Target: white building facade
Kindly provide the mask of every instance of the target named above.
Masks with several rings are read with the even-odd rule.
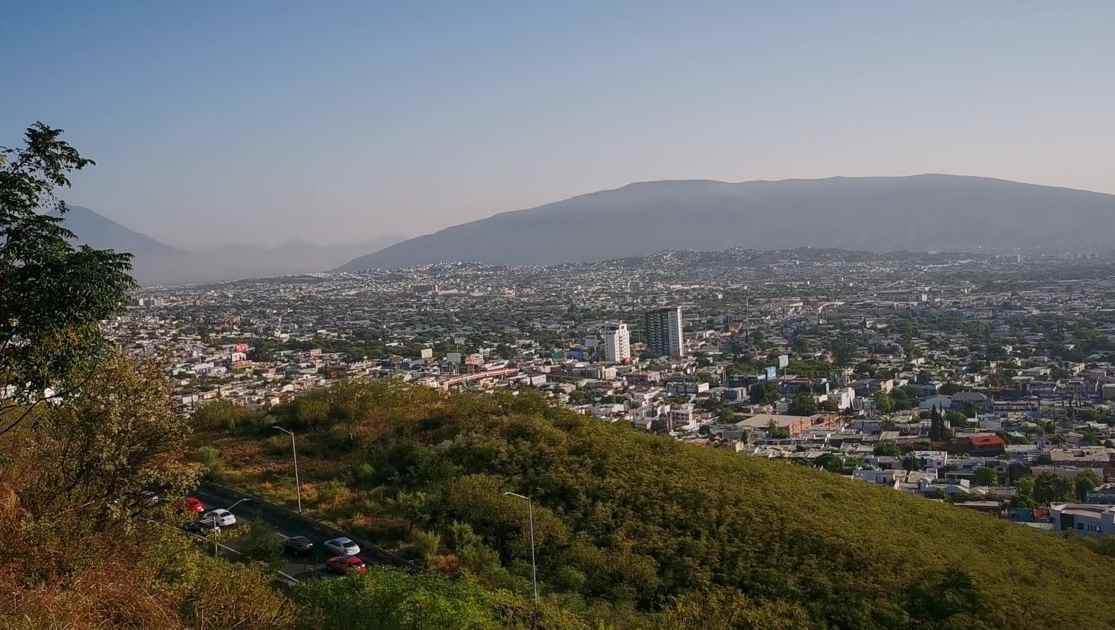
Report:
[[[606,324],[604,336],[604,354],[606,362],[615,363],[622,363],[630,360],[631,356],[630,343],[630,334],[627,326],[623,321]]]

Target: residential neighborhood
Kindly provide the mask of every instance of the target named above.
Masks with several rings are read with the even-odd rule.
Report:
[[[704,447],[730,450],[745,456],[784,459],[1046,529],[1107,533],[1089,505],[1115,504],[1115,432],[1110,406],[1115,398],[1115,296],[1110,260],[922,255],[887,256],[803,249],[778,252],[668,252],[645,258],[539,268],[496,267],[459,263],[396,271],[296,276],[199,287],[149,289],[138,293],[127,315],[110,323],[110,333],[132,353],[163,359],[176,385],[176,401],[182,414],[218,400],[259,410],[282,404],[307,391],[346,379],[399,379],[446,391],[528,387],[601,422],[624,423]]]

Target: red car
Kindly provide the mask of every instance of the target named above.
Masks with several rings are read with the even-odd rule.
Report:
[[[189,496],[182,499],[180,503],[180,507],[183,511],[195,513],[204,513],[207,509],[204,503],[196,497],[192,496]]]
[[[337,556],[327,560],[326,565],[327,569],[332,572],[343,575],[351,575],[367,573],[368,569],[364,562],[358,556]]]

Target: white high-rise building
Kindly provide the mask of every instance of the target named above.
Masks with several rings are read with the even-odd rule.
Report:
[[[605,327],[604,340],[604,355],[607,362],[614,363],[621,363],[629,360],[631,356],[630,347],[630,337],[627,325],[623,322],[608,323]]]
[[[645,329],[645,336],[648,349],[653,355],[677,358],[684,357],[685,352],[682,322],[682,312],[680,307],[671,307],[648,312],[644,317]]]

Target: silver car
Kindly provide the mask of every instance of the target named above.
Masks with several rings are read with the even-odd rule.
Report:
[[[323,545],[326,549],[338,555],[349,556],[354,556],[360,553],[360,547],[353,541],[346,537],[341,537],[325,541]]]
[[[215,509],[203,514],[200,520],[211,523],[218,527],[230,527],[236,525],[237,521],[235,516],[229,511],[225,509]]]

